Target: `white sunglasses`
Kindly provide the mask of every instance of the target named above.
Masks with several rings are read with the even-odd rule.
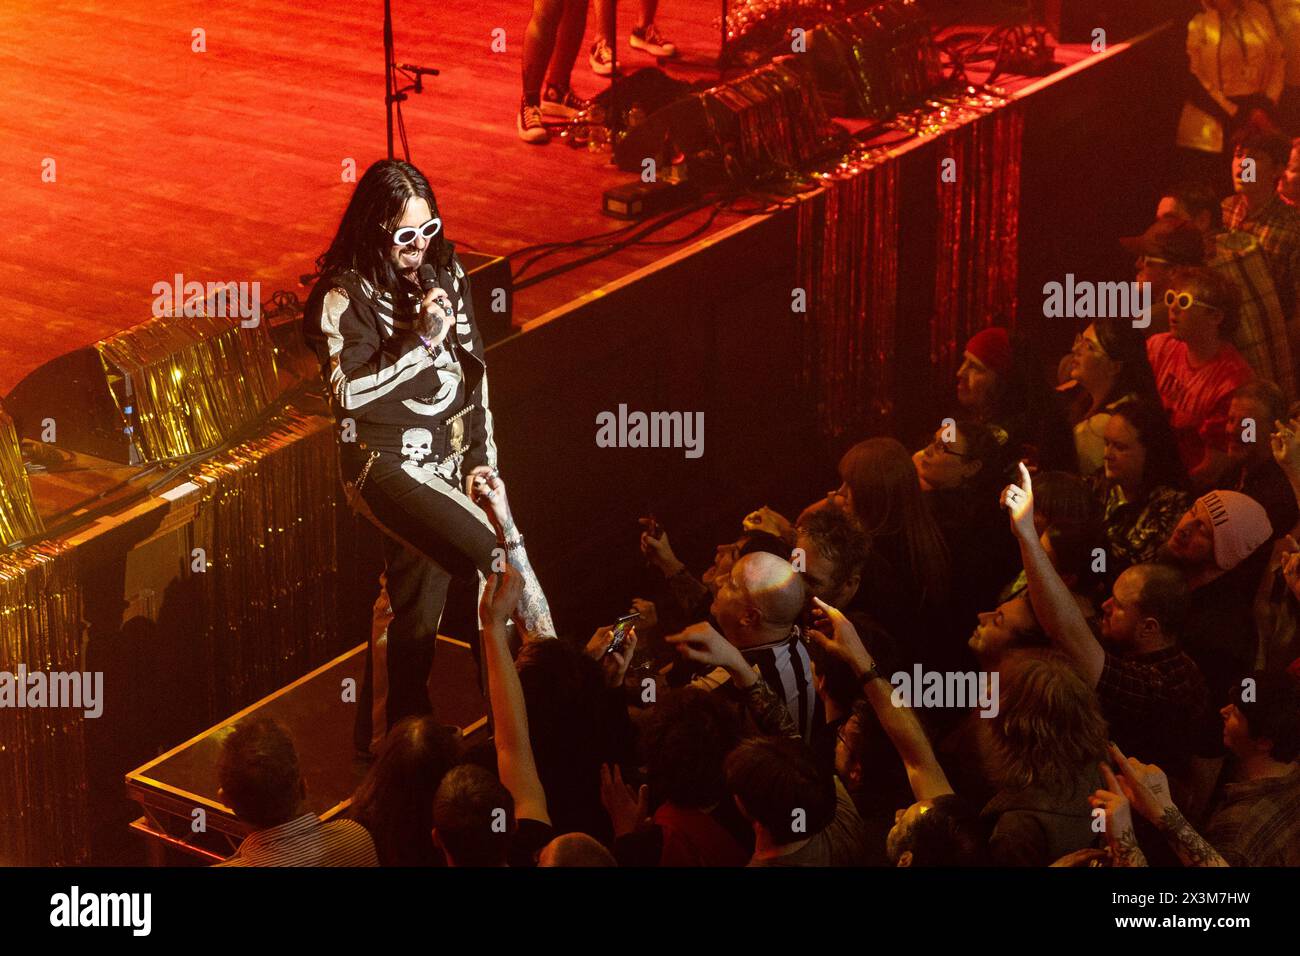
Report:
[[[442,223],[440,218],[435,217],[418,227],[409,226],[399,228],[391,233],[393,243],[399,247],[404,247],[413,243],[419,235],[427,241],[435,237],[441,230]]]

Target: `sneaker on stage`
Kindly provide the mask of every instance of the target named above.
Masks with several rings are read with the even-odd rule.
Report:
[[[677,50],[675,45],[662,36],[653,22],[643,28],[633,28],[629,41],[633,48],[640,49],[653,56],[663,58],[676,56]]]
[[[540,145],[549,142],[550,135],[543,123],[541,107],[528,105],[525,101],[521,101],[520,107],[517,115],[517,131],[520,138],[527,143]]]
[[[566,89],[561,93],[556,87],[547,86],[543,92],[542,103],[542,112],[546,115],[570,119],[582,111],[591,108],[591,102],[580,97],[570,88]]]
[[[594,73],[601,76],[611,76],[613,68],[613,53],[608,43],[602,38],[592,44],[589,55],[589,63]]]

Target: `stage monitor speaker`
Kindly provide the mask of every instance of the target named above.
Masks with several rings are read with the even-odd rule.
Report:
[[[238,319],[199,315],[156,318],[45,363],[22,380],[4,400],[19,436],[114,462],[135,465],[185,457],[222,444],[260,416],[278,393],[277,368],[267,322],[245,328]]]
[[[470,280],[471,296],[475,318],[486,347],[507,337],[513,332],[513,279],[509,262],[502,256],[458,250],[457,255]]]

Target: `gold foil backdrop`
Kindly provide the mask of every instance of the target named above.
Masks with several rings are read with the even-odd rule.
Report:
[[[0,865],[78,864],[87,862],[88,832],[83,711],[77,708],[0,708]],[[72,550],[54,543],[35,545],[14,554],[0,556],[0,670],[14,674],[21,663],[30,671],[82,671],[82,597],[76,557]]]
[[[199,707],[209,725],[297,678],[334,652],[336,579],[335,498],[338,475],[332,421],[290,408],[272,419],[262,434],[196,467],[189,479],[199,486],[172,507],[196,506],[186,530],[188,547],[204,549],[206,571],[185,570],[198,605],[186,609],[192,652],[202,663],[205,685],[185,690],[204,697]],[[89,829],[82,710],[3,708],[0,719],[0,863],[36,865],[85,863]],[[76,560],[80,553],[54,544],[37,545],[0,559],[0,669],[81,670],[82,575],[94,575],[97,569]],[[114,720],[111,698],[99,720]],[[106,674],[104,687],[119,686]]]
[[[135,408],[134,438],[145,461],[183,457],[220,444],[256,418],[276,394],[276,371],[273,346],[265,322],[246,329],[236,320],[212,316],[197,316],[178,321],[175,317],[155,318],[96,344],[106,366],[120,410]]]
[[[12,419],[0,409],[0,547],[41,531],[43,526],[35,505],[29,480],[23,463],[20,444]]]
[[[302,675],[331,652],[330,639],[335,630],[335,492],[339,482],[334,432],[330,421],[294,412],[281,417],[267,434],[202,465],[193,481],[200,486],[198,505],[189,530],[191,548],[203,548],[209,565],[205,573],[192,574],[203,606],[194,610],[196,653],[206,659],[208,715],[215,722]]]

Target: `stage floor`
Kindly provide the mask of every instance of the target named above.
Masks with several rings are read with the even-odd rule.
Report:
[[[353,186],[340,178],[344,160],[354,159],[358,173],[386,152],[381,1],[300,3],[295,0],[66,0],[0,0],[0,35],[16,40],[0,52],[0,90],[7,114],[0,126],[0,176],[9,235],[0,264],[0,396],[43,361],[149,318],[154,284],[179,274],[201,281],[260,281],[264,300],[277,288],[304,293],[298,282],[328,242]],[[474,250],[502,254],[532,243],[579,238],[623,225],[599,213],[602,190],[633,178],[608,164],[607,155],[562,146],[532,147],[518,140],[513,120],[520,93],[520,53],[531,6],[528,0],[397,2],[393,3],[397,60],[441,69],[404,108],[413,161],[432,179],[452,241]],[[715,0],[665,0],[658,22],[682,51],[667,71],[687,80],[716,78]],[[529,319],[660,258],[665,248],[636,247],[521,292],[515,301],[516,321]],[[595,95],[607,82],[590,72],[584,47],[572,74],[579,94]],[[619,24],[624,70],[655,63],[626,44],[627,23]],[[667,228],[662,237],[686,234],[708,214],[703,211]],[[494,28],[505,29],[506,52],[490,51]],[[195,28],[205,30],[206,52],[190,51]],[[55,182],[41,181],[45,160],[53,159]],[[740,218],[724,212],[712,223],[715,230]]]
[[[157,282],[260,281],[263,302],[281,288],[306,296],[300,281],[329,240],[354,185],[342,179],[343,163],[353,160],[358,173],[386,152],[381,0],[329,0],[309,5],[290,0],[229,0],[219,5],[192,0],[0,0],[0,35],[22,39],[0,51],[0,88],[7,110],[0,132],[1,210],[10,230],[0,269],[0,396],[46,360],[148,319]],[[520,91],[520,52],[531,5],[526,0],[397,2],[394,11],[397,60],[441,69],[404,107],[413,160],[431,177],[451,237],[464,248],[501,255],[537,243],[581,238],[623,225],[599,212],[602,191],[634,178],[610,165],[606,154],[571,149],[557,141],[542,149],[518,141],[513,121]],[[515,298],[515,324],[527,322],[660,260],[681,246],[634,246],[521,291]],[[717,0],[664,0],[657,21],[682,52],[664,67],[672,76],[691,81],[717,79]],[[635,5],[620,3],[620,56],[627,71],[655,62],[626,43]],[[572,74],[575,90],[594,96],[606,83],[589,70],[584,45]],[[655,240],[686,236],[715,213],[706,208],[669,225]],[[695,239],[699,241],[744,217],[722,210]],[[1067,65],[1087,56],[1086,50],[1061,48],[1057,59]],[[493,30],[505,30],[505,52],[491,52]],[[202,29],[206,50],[193,52],[194,31]]]

